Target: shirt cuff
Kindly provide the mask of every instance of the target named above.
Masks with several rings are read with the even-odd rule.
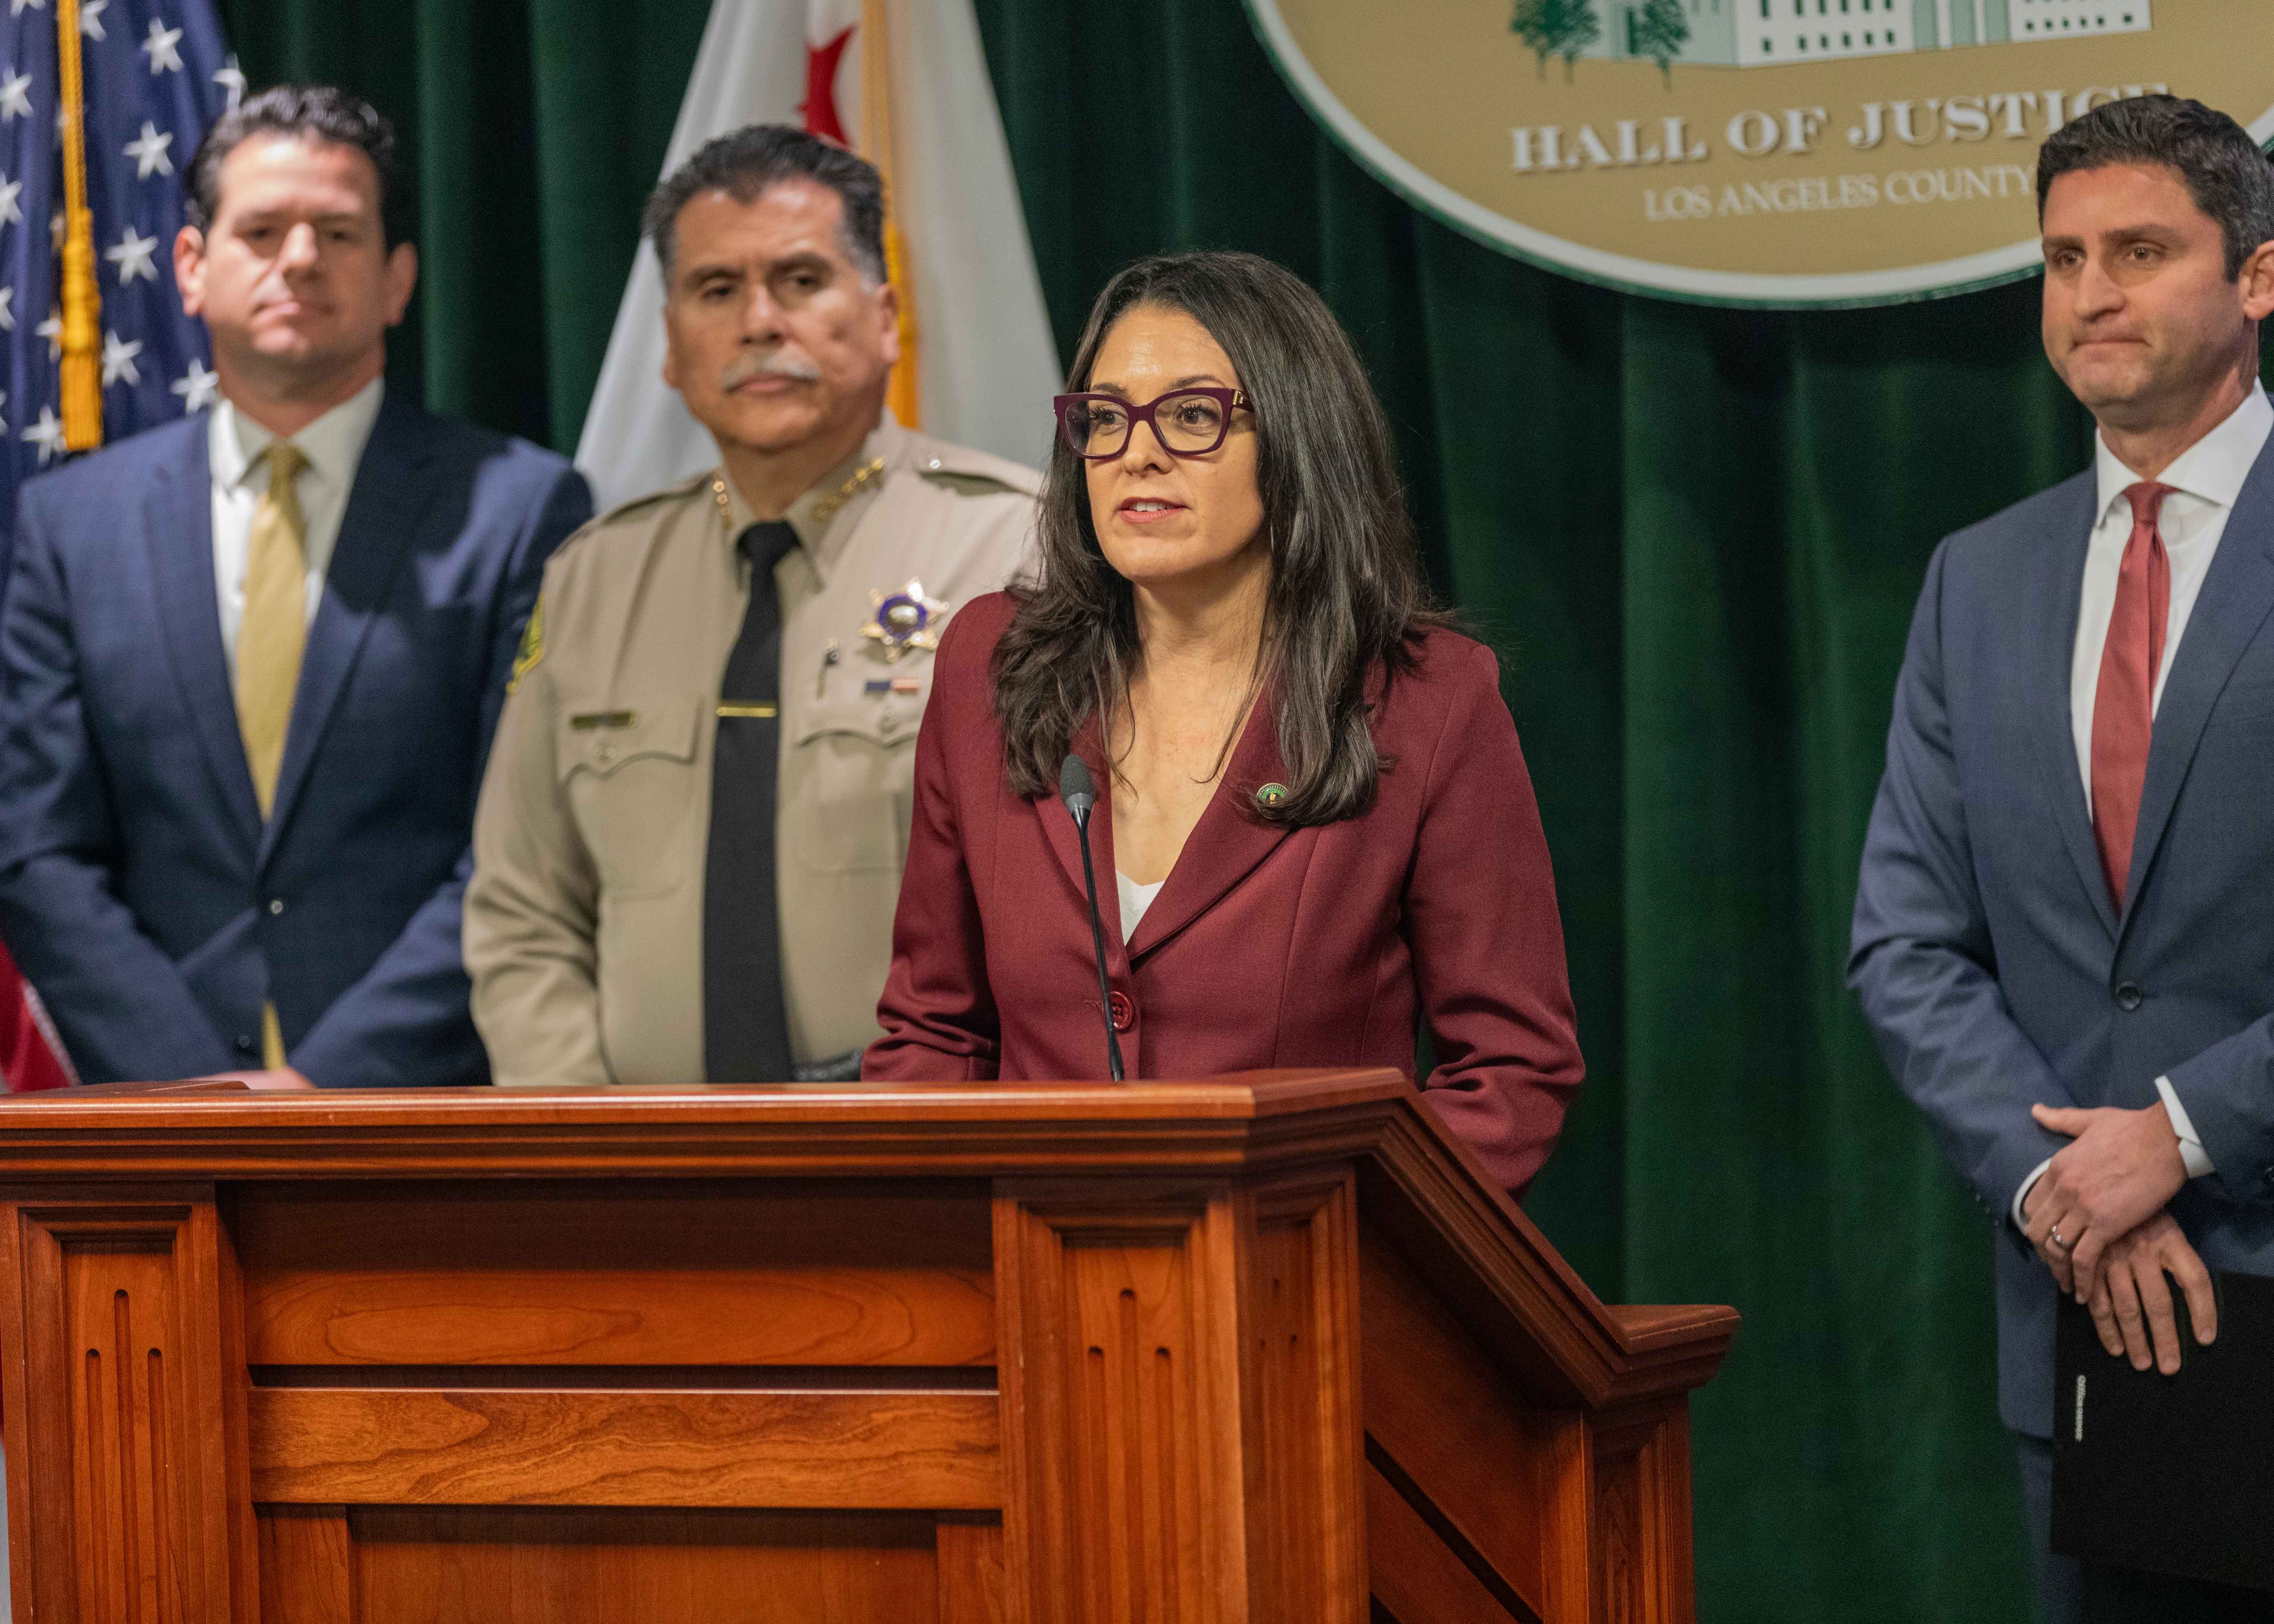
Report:
[[[2188,1115],[2166,1077],[2157,1077],[2156,1086],[2177,1138],[2187,1176],[2190,1180],[2212,1175],[2216,1169],[2193,1126]]]
[[[2029,1192],[2050,1165],[2051,1158],[2047,1158],[2030,1171],[2020,1185],[2011,1203],[2010,1214],[2012,1221],[2016,1229],[2025,1229],[2023,1205]]]

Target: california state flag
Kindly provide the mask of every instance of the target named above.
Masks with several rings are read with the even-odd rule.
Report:
[[[970,0],[715,0],[665,162],[666,174],[711,139],[751,123],[787,123],[845,143],[876,162],[885,177],[891,270],[901,300],[903,357],[892,378],[892,408],[905,424],[1035,466],[1047,455],[1058,364]],[[715,465],[713,443],[661,378],[665,348],[660,267],[651,244],[641,243],[575,459],[604,509]]]

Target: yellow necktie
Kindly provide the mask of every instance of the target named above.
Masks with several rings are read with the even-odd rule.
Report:
[[[306,639],[305,526],[294,480],[307,460],[290,441],[276,440],[267,450],[270,483],[257,504],[251,526],[236,661],[236,699],[240,731],[262,819],[271,814]],[[275,1070],[286,1064],[285,1049],[273,1001],[262,1010],[263,1064]]]
[[[271,812],[306,639],[306,593],[305,526],[294,481],[307,460],[290,441],[276,440],[267,449],[270,483],[256,506],[251,527],[236,659],[236,702],[240,730],[259,806],[264,821]]]

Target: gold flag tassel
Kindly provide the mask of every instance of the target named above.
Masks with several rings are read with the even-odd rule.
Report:
[[[74,452],[100,447],[103,436],[100,347],[101,295],[97,280],[93,218],[87,200],[85,138],[85,111],[79,0],[57,0],[56,12],[59,54],[65,199],[64,233],[61,253],[61,403],[64,447]]]
[[[894,152],[890,101],[892,72],[885,0],[862,0],[861,29],[862,147],[883,178],[886,208],[884,229],[887,276],[897,295],[900,357],[889,380],[887,402],[895,417],[906,427],[921,428],[917,318],[913,282],[903,238],[892,207]]]

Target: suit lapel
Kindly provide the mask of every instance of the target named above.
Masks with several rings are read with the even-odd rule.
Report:
[[[1144,915],[1126,952],[1133,962],[1175,936],[1249,876],[1291,831],[1287,825],[1266,822],[1254,815],[1252,796],[1263,784],[1286,781],[1287,772],[1277,747],[1276,683],[1260,695],[1215,793],[1188,838],[1157,897]]]
[[[220,793],[220,804],[242,851],[253,852],[260,843],[260,819],[236,714],[233,688],[221,633],[212,538],[212,490],[205,417],[200,417],[180,432],[178,449],[162,463],[142,503],[142,519],[168,658]]]
[[[2112,943],[2119,922],[2103,872],[2077,759],[2070,700],[2072,672],[2085,560],[2096,519],[2097,481],[2090,472],[2078,478],[2073,497],[2060,503],[2051,527],[2050,565],[2032,578],[2025,643],[2030,665],[2024,691],[2031,713],[2029,730],[2036,744],[2040,771],[2057,826],[2095,913]]]
[[[2274,442],[2270,442],[2252,470],[2231,515],[2166,677],[2155,718],[2127,885],[2127,921],[2143,887],[2215,703],[2245,651],[2274,610]]]
[[[312,764],[374,620],[381,611],[403,560],[413,550],[420,521],[436,493],[418,472],[431,453],[422,414],[388,395],[355,475],[319,605],[305,647],[273,808],[260,851],[265,865],[300,797]]]

